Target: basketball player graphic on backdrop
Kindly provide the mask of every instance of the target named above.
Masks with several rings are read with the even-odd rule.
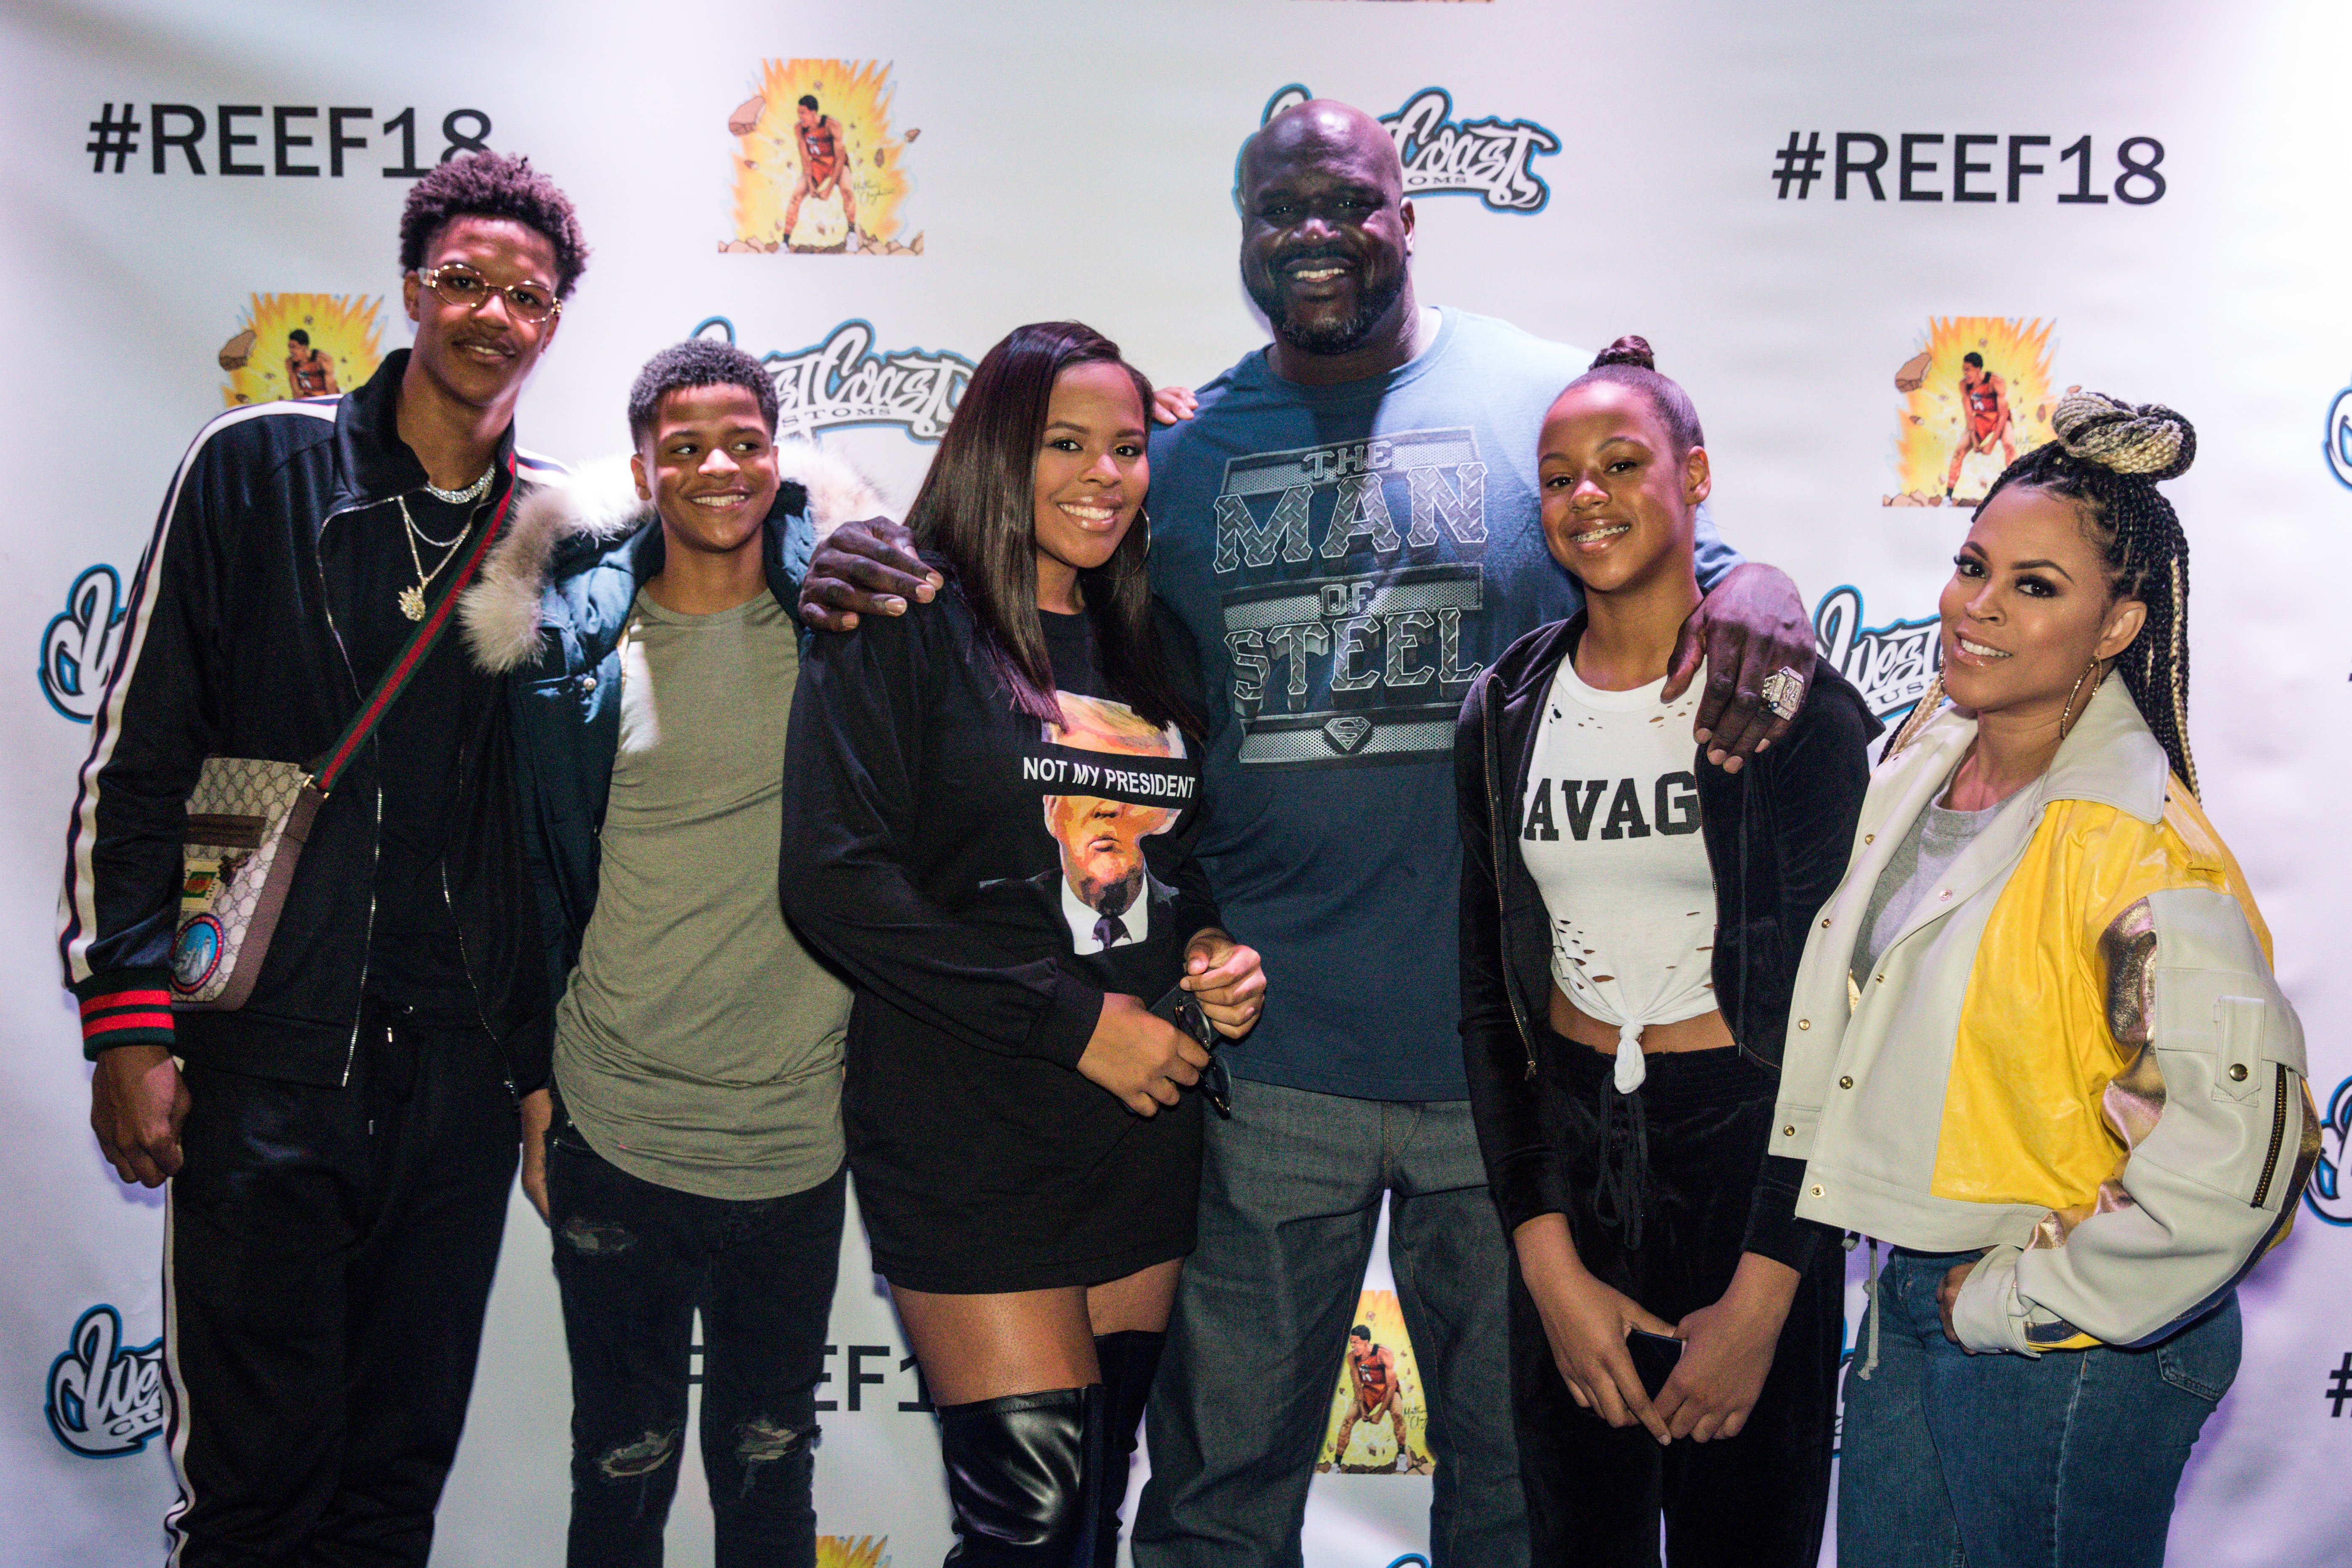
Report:
[[[1395,1470],[1401,1474],[1409,1472],[1411,1460],[1394,1356],[1390,1350],[1374,1342],[1369,1326],[1360,1324],[1351,1329],[1345,1355],[1354,1402],[1341,1420],[1333,1451],[1335,1456],[1345,1456],[1358,1424],[1384,1416],[1396,1439]]]
[[[332,362],[324,353],[313,347],[307,331],[298,328],[289,332],[286,363],[288,382],[293,396],[299,398],[338,395],[341,389],[337,385]]]
[[[795,135],[800,153],[801,172],[787,207],[783,224],[785,244],[791,244],[803,199],[813,195],[821,199],[837,193],[846,227],[855,232],[856,221],[855,195],[845,172],[847,156],[839,121],[820,112],[819,100],[813,95],[803,95],[797,102]]]
[[[1986,369],[1981,354],[1971,351],[1964,356],[1960,382],[1965,405],[1964,431],[1952,458],[1945,490],[1946,502],[1951,502],[1964,460],[1973,454],[1990,452],[1996,440],[2000,445],[2003,468],[2016,460],[2016,446],[2003,379]]]

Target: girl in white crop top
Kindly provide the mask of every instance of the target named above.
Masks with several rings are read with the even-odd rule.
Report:
[[[1695,411],[1630,338],[1559,395],[1543,426],[1538,478],[1546,545],[1585,588],[1586,614],[1522,637],[1473,688],[1458,741],[1465,827],[1464,1047],[1483,1152],[1524,1284],[1512,1321],[1514,1415],[1537,1563],[1654,1563],[1662,1520],[1675,1568],[1811,1568],[1823,1528],[1842,1328],[1843,1254],[1825,1231],[1795,1219],[1796,1168],[1767,1158],[1789,984],[1817,902],[1836,884],[1866,783],[1865,744],[1876,726],[1850,686],[1817,661],[1789,675],[1817,689],[1780,743],[1732,777],[1700,757],[1691,740],[1696,689],[1664,700],[1679,630],[1700,602],[1693,556],[1694,514],[1712,484]]]

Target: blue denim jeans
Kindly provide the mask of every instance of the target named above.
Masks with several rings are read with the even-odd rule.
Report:
[[[1298,1568],[1305,1504],[1385,1194],[1390,1197],[1390,1257],[1403,1315],[1428,1400],[1427,1438],[1435,1462],[1429,1553],[1435,1568],[1525,1568],[1528,1552],[1508,1384],[1507,1255],[1466,1101],[1383,1103],[1237,1080],[1231,1121],[1208,1118],[1197,1249],[1185,1265],[1145,1426],[1151,1467],[1132,1535],[1137,1568]]]
[[[1937,1289],[1948,1268],[1977,1255],[1895,1251],[1879,1277],[1878,1364],[1866,1381],[1859,1375],[1871,1342],[1865,1322],[1846,1376],[1837,1521],[1839,1563],[1849,1568],[2161,1568],[2174,1498],[2190,1447],[2238,1371],[2242,1324],[2234,1293],[2190,1326],[2150,1348],[2046,1352],[2037,1359],[2011,1353],[1968,1354],[1941,1331]]]

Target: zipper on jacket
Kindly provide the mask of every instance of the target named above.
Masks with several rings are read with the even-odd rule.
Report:
[[[503,1081],[511,1098],[519,1104],[520,1098],[512,1074],[511,1060],[484,1011],[481,984],[478,982],[467,948],[462,924],[457,916],[448,883],[447,856],[445,848],[439,866],[439,879],[460,955],[461,966],[473,998],[476,1016],[486,1035],[498,1046]],[[480,520],[489,503],[488,496],[477,503],[469,517],[468,529]],[[462,786],[465,746],[461,738],[458,747],[459,778]],[[504,703],[503,681],[494,701]],[[519,472],[509,479],[510,485],[520,484]],[[524,901],[528,920],[530,900]]]
[[[446,851],[439,868],[441,888],[457,939],[461,963],[474,1001],[477,1016],[486,1034],[496,1043],[498,1037],[482,1008],[481,988],[475,978],[461,924],[455,913],[454,900],[449,889]],[[520,1099],[511,1069],[511,1061],[501,1044],[499,1054],[503,1081],[510,1095],[519,1103]]]
[[[1496,763],[1492,709],[1492,680],[1481,696],[1481,719],[1490,821],[1490,851],[1494,863],[1493,881],[1496,891],[1499,948],[1507,942],[1507,920],[1504,896],[1505,840],[1501,831],[1501,806],[1496,788]],[[1527,1055],[1526,1081],[1534,1082],[1538,1076],[1538,1063],[1532,1036],[1511,975],[1507,951],[1500,954],[1503,982]]]
[[[363,930],[362,959],[360,978],[361,1001],[352,1016],[341,1086],[349,1086],[356,1058],[357,1045],[364,1013],[364,994],[372,952],[373,921],[375,910],[374,878],[380,858],[383,796],[380,771],[374,792],[374,829],[371,841],[368,911]],[[352,664],[346,644],[335,622],[324,572],[322,551],[313,551],[322,609],[354,689],[358,689],[356,672]],[[319,525],[321,542],[326,528],[338,517],[364,508],[345,508],[328,513]],[[375,737],[371,735],[369,744],[377,744]]]
[[[2251,1205],[2258,1209],[2264,1206],[2283,1149],[2290,1099],[2289,1070],[2284,1063],[2275,1064],[2276,1084],[2273,1124],[2266,1158]]]

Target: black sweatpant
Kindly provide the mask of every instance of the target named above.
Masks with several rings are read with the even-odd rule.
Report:
[[[190,1065],[183,1169],[170,1185],[164,1259],[166,1374],[172,1401],[169,1435],[182,1494],[166,1524],[179,1540],[175,1566],[425,1564],[436,1508],[458,1442],[516,1163],[520,1121],[495,1043],[479,1028],[412,1026],[373,1002],[363,1016],[351,1082],[341,1089],[289,1083]]]
[[[1761,1396],[1737,1437],[1660,1446],[1641,1425],[1616,1429],[1576,1404],[1557,1367],[1534,1303],[1514,1263],[1510,1321],[1514,1413],[1535,1568],[1649,1568],[1658,1563],[1661,1512],[1673,1568],[1814,1568],[1826,1511],[1843,1319],[1843,1251],[1826,1234],[1796,1290]],[[1753,1185],[1769,1135],[1777,1079],[1731,1049],[1651,1054],[1639,1098],[1646,1147],[1646,1197],[1603,1190],[1607,1142],[1614,1135],[1620,1172],[1635,1142],[1627,1105],[1607,1117],[1613,1059],[1554,1036],[1539,1092],[1545,1131],[1570,1206],[1567,1216],[1578,1254],[1590,1272],[1670,1322],[1720,1298],[1739,1262]],[[1631,1247],[1621,1208],[1634,1200],[1640,1208],[1639,1247]]]
[[[573,1392],[570,1568],[657,1568],[684,1447],[693,1319],[699,1308],[704,1331],[700,1446],[714,1519],[716,1568],[814,1568],[816,1522],[811,1490],[817,1431],[814,1406],[845,1219],[845,1168],[810,1189],[772,1199],[735,1201],[689,1194],[640,1179],[599,1156],[560,1110],[549,1133],[548,1198]]]

